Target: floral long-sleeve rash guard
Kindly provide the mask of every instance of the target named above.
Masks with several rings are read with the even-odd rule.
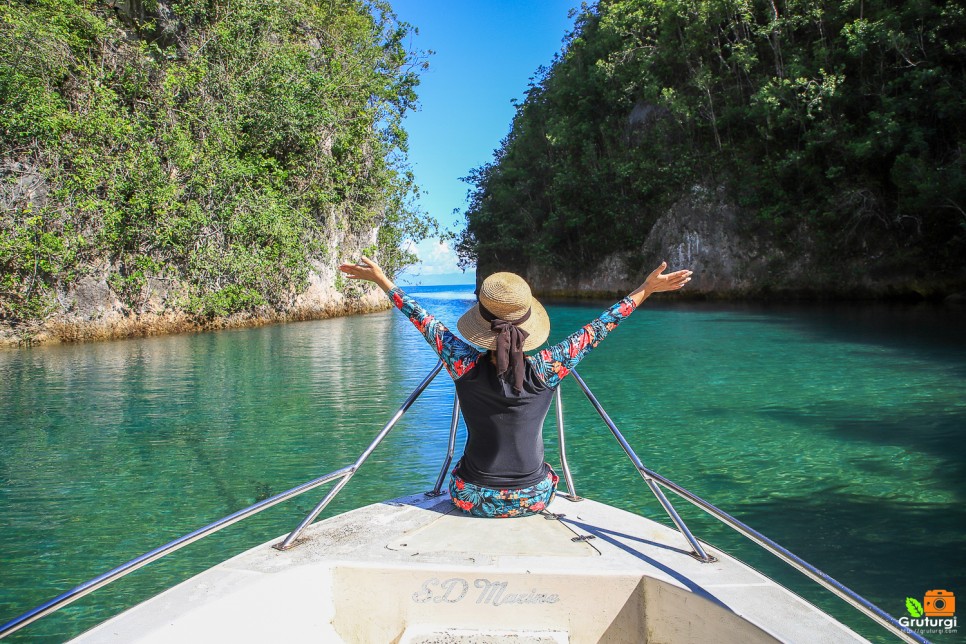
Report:
[[[636,308],[633,301],[626,297],[563,341],[526,358],[527,368],[522,392],[514,392],[509,384],[499,378],[486,352],[460,339],[400,289],[394,288],[389,293],[391,300],[414,324],[443,362],[455,384],[467,430],[467,441],[462,456],[453,472],[454,477],[481,487],[497,490],[518,490],[537,484],[552,474],[550,466],[545,462],[542,429],[556,388],[567,374],[612,330]]]
[[[559,343],[526,357],[534,371],[546,387],[554,389],[577,365],[595,347],[622,321],[634,311],[636,306],[630,297],[625,297],[604,312],[600,316]],[[418,329],[443,362],[451,377],[456,380],[475,367],[487,353],[459,338],[397,286],[387,293],[393,303]]]

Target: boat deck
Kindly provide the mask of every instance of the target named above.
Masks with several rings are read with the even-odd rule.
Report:
[[[863,642],[867,641],[791,592],[746,565],[708,545],[707,549],[718,561],[703,564],[691,556],[680,533],[648,519],[589,500],[574,503],[558,497],[548,509],[562,517],[544,515],[502,520],[470,518],[455,510],[446,496],[432,499],[419,494],[361,508],[311,525],[291,550],[279,551],[266,544],[242,553],[81,635],[75,642],[276,641],[441,643],[498,642],[532,643],[631,642],[666,643],[695,642]]]

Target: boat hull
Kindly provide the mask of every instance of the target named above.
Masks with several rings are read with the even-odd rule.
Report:
[[[78,637],[74,642],[281,641],[290,638],[327,642],[646,642],[650,643],[853,642],[867,641],[828,615],[750,567],[708,545],[715,562],[705,564],[692,557],[681,534],[649,519],[589,500],[573,502],[559,496],[544,515],[502,520],[469,518],[453,508],[448,499],[415,495],[361,508],[311,525],[290,550],[278,551],[270,542],[234,557],[141,604]]]

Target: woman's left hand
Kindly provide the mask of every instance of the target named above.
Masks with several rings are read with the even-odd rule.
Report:
[[[664,275],[663,272],[667,267],[667,263],[663,261],[660,266],[649,274],[645,281],[640,287],[630,294],[636,305],[640,305],[649,295],[653,293],[677,290],[681,288],[690,281],[692,273],[690,270],[682,270]]]

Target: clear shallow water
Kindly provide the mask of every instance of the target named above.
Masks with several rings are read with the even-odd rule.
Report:
[[[939,309],[868,306],[819,307],[675,304],[655,297],[618,329],[579,369],[646,464],[737,516],[892,613],[903,615],[905,598],[939,588],[966,595],[966,508],[966,318]],[[103,571],[255,501],[352,462],[436,361],[422,339],[397,311],[248,330],[0,352],[0,621],[4,621]],[[291,529],[322,497],[319,491],[274,508],[149,566],[24,630],[9,641],[61,641],[211,565]],[[323,516],[432,486],[441,463],[452,402],[452,385],[441,375]],[[665,521],[662,512],[581,393],[568,380],[564,400],[570,458],[579,493]],[[872,639],[887,641],[871,622],[687,503],[671,498],[695,533],[781,581]],[[422,287],[409,290],[450,326],[474,299],[468,287]],[[607,303],[550,305],[554,341],[591,320]],[[556,459],[552,416],[548,423],[548,455]],[[960,636],[930,636],[937,641],[959,641]]]

